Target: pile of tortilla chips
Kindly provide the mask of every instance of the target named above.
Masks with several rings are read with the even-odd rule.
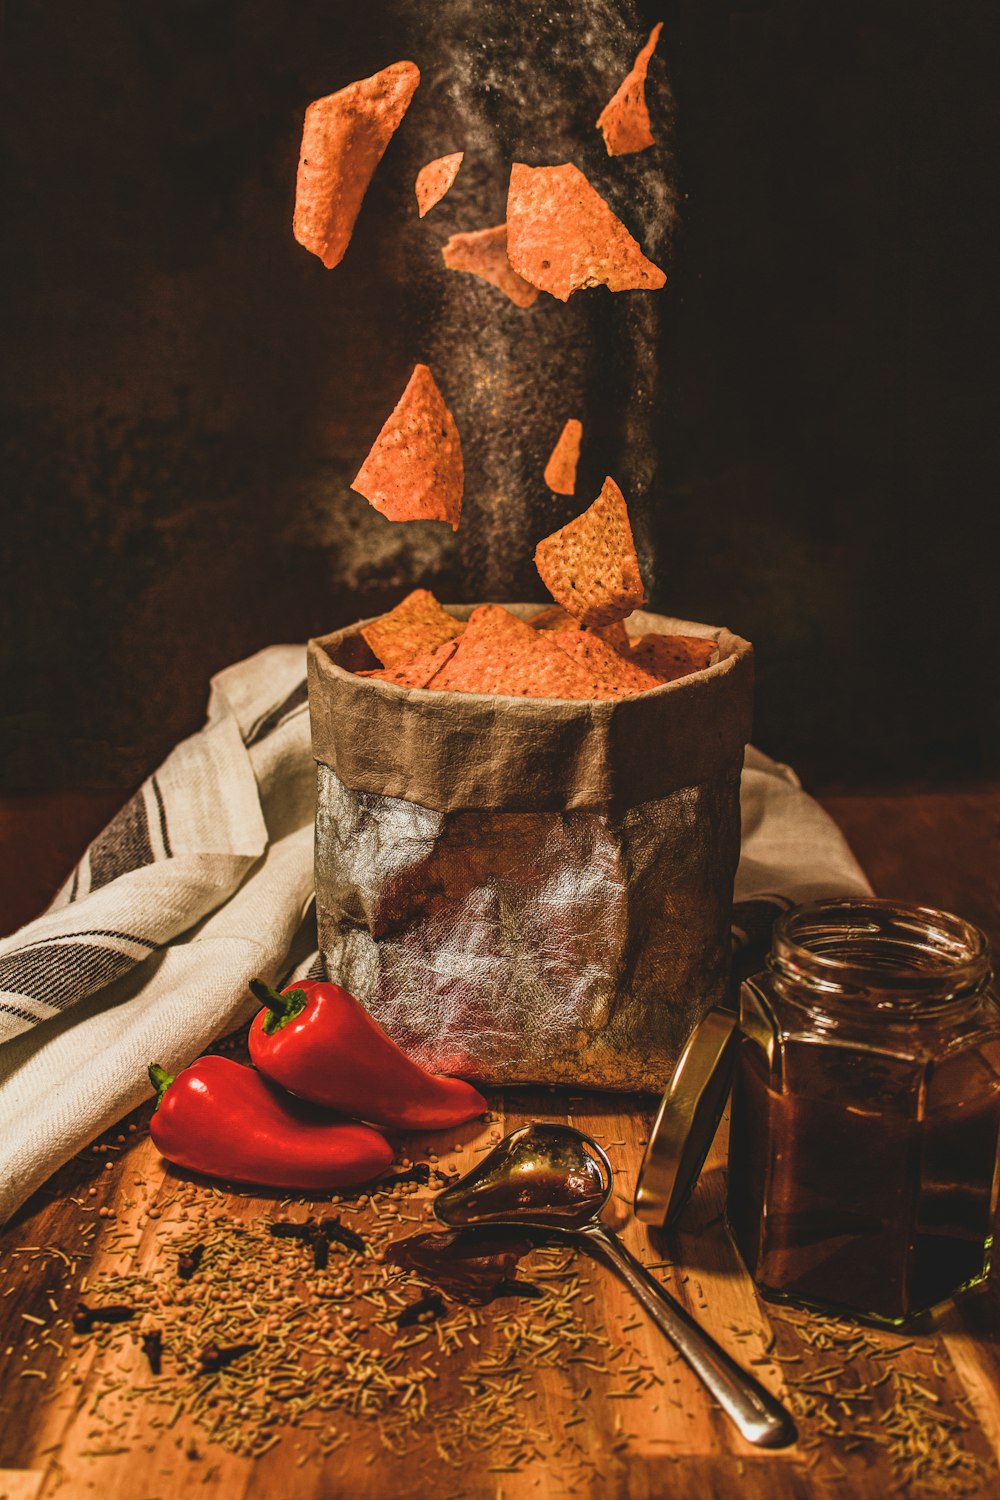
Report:
[[[657,634],[629,635],[624,622],[644,597],[625,501],[610,476],[594,504],[582,515],[540,543],[535,558],[556,602],[526,621],[495,603],[478,606],[464,624],[444,609],[427,589],[416,589],[386,615],[362,627],[361,635],[383,666],[357,673],[405,688],[563,699],[619,699],[641,693],[711,665],[716,649],[714,639]]]
[[[478,606],[464,623],[449,615],[426,590],[417,590],[386,615],[361,631],[384,666],[355,674],[392,683],[403,688],[561,699],[621,699],[653,689],[710,665],[717,651],[714,639],[649,633],[632,637],[623,629],[621,645],[612,645],[603,635],[575,624],[563,629],[546,628],[547,609],[527,622],[495,603]],[[434,606],[435,619],[422,610],[417,624],[414,601],[419,597]],[[384,656],[376,642],[383,627],[391,642]],[[438,613],[447,620],[451,635],[442,642]],[[407,661],[400,661],[398,653],[404,641],[413,654]],[[410,620],[406,630],[393,633],[398,619]]]

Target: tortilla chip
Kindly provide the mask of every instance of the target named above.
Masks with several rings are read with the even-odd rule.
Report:
[[[615,481],[608,476],[598,498],[589,509],[539,543],[535,552],[535,564],[552,597],[586,627],[609,624],[624,618],[644,602],[643,587],[625,501]]]
[[[578,628],[578,620],[560,605],[552,605],[543,609],[537,614],[531,617],[528,622],[535,630],[551,630],[571,628]]]
[[[544,481],[549,489],[560,495],[571,496],[575,493],[576,477],[582,434],[582,423],[576,419],[568,419],[544,469]]]
[[[447,268],[472,274],[496,286],[518,307],[528,307],[538,299],[538,290],[520,277],[510,266],[507,254],[507,225],[501,224],[483,230],[453,234],[442,247],[442,257]]]
[[[413,591],[389,612],[362,628],[361,634],[384,668],[396,668],[409,662],[459,635],[465,626],[446,611],[427,589],[419,588]]]
[[[579,621],[560,605],[553,605],[543,610],[537,615],[533,616],[529,622],[534,629],[551,631],[555,630],[580,629]],[[600,637],[616,650],[628,654],[631,644],[631,640],[622,621],[616,621],[610,624],[592,627],[592,633]]]
[[[508,257],[515,272],[534,286],[564,301],[578,289],[604,284],[613,292],[635,289],[656,289],[665,285],[665,273],[643,254],[641,247],[580,170],[572,164],[534,168],[521,163],[512,164],[507,207]]]
[[[595,633],[616,651],[628,655],[631,647],[631,640],[622,620],[618,620],[609,624],[593,627]]]
[[[442,520],[458,530],[465,477],[459,432],[427,365],[417,364],[399,401],[383,427],[351,487],[366,497],[374,508],[393,521]]]
[[[390,140],[402,120],[421,78],[417,66],[410,61],[396,63],[367,78],[311,103],[306,110],[297,176],[293,231],[296,240],[319,257],[328,269],[338,265],[346,252],[360,207],[374,172]]]
[[[555,631],[551,637],[554,643],[587,672],[590,684],[590,696],[597,698],[620,698],[637,694],[661,685],[658,678],[623,656],[597,634],[588,630],[571,630]]]
[[[418,205],[418,217],[422,218],[446,195],[456,178],[464,156],[464,152],[460,151],[444,155],[428,163],[418,171],[415,183],[415,193]]]
[[[540,634],[498,605],[483,605],[474,610],[450,660],[431,683],[434,690],[508,694],[518,696],[569,698],[586,698],[591,696],[588,674],[544,634]]]
[[[657,45],[663,22],[655,24],[646,44],[639,52],[632,68],[598,118],[595,128],[602,130],[608,155],[614,156],[642,151],[654,144],[645,97],[645,82],[649,62]]]
[[[717,642],[707,638],[651,633],[637,638],[631,645],[630,660],[663,682],[668,682],[702,669],[709,665],[717,652]]]
[[[431,651],[423,653],[412,660],[396,667],[362,671],[355,675],[384,680],[406,688],[427,688],[456,650],[455,640],[448,640]]]

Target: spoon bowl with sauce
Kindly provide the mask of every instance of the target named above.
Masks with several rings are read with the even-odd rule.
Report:
[[[512,1131],[464,1177],[437,1196],[433,1205],[438,1220],[452,1229],[510,1226],[566,1235],[614,1270],[748,1440],[761,1447],[780,1448],[795,1442],[796,1432],[790,1415],[758,1381],[742,1370],[643,1267],[599,1217],[613,1192],[614,1173],[603,1149],[594,1141],[569,1125],[532,1123]]]

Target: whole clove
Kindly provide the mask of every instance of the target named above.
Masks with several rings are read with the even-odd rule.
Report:
[[[81,1300],[72,1314],[72,1325],[76,1333],[90,1333],[96,1323],[116,1324],[130,1320],[135,1315],[135,1309],[125,1305],[109,1305],[93,1309]]]
[[[366,1247],[366,1243],[362,1236],[352,1228],[343,1224],[338,1216],[325,1218],[317,1227],[328,1240],[341,1244],[346,1248],[363,1253]]]
[[[162,1364],[163,1334],[159,1329],[151,1329],[141,1334],[141,1349],[148,1361],[152,1374],[157,1375],[161,1374]]]
[[[287,1238],[307,1242],[311,1239],[315,1224],[315,1220],[311,1217],[303,1221],[274,1221],[269,1226],[269,1233],[276,1238]]]
[[[311,1217],[303,1221],[276,1221],[269,1226],[269,1231],[273,1237],[293,1239],[311,1245],[315,1269],[325,1269],[329,1260],[329,1246],[332,1241],[341,1244],[346,1248],[364,1252],[366,1242],[357,1232],[341,1223],[339,1217],[333,1216],[318,1222]]]
[[[205,1249],[204,1244],[197,1244],[190,1249],[180,1254],[177,1268],[178,1276],[183,1280],[189,1280],[199,1268]]]
[[[395,1318],[397,1329],[435,1321],[445,1315],[446,1310],[444,1302],[440,1294],[434,1291],[429,1291],[403,1309]]]
[[[198,1357],[201,1368],[204,1373],[212,1373],[226,1367],[257,1346],[253,1342],[221,1347],[216,1342],[210,1342],[201,1351]]]

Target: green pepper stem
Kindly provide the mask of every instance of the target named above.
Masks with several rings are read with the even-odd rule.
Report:
[[[249,983],[249,989],[258,1001],[269,1010],[280,1016],[286,1015],[290,1009],[290,998],[282,994],[273,987],[258,979],[252,979]]]
[[[306,1004],[306,993],[298,988],[282,993],[258,979],[252,979],[249,984],[251,992],[267,1011],[263,1024],[264,1031],[269,1035],[294,1018],[303,1010]]]
[[[148,1075],[151,1083],[157,1095],[156,1107],[158,1108],[166,1091],[174,1081],[175,1075],[170,1074],[158,1064],[154,1063],[148,1066]]]

